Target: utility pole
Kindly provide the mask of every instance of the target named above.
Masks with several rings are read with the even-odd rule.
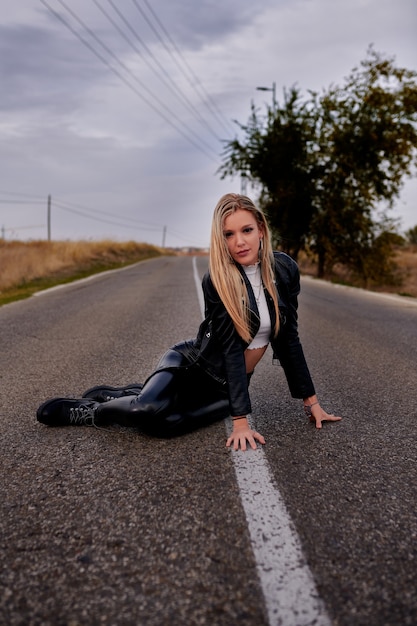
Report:
[[[162,244],[162,248],[165,248],[165,243],[167,227],[165,226],[163,227]]]
[[[241,175],[241,195],[247,196],[247,176],[246,172],[243,172]]]
[[[47,215],[47,231],[48,241],[51,241],[51,195],[48,195]]]
[[[257,90],[264,91],[271,91],[272,93],[272,109],[274,114],[275,114],[276,108],[276,84],[277,83],[273,82],[272,87],[256,87]]]

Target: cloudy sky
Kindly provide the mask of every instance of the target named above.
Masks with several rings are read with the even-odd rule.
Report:
[[[343,83],[343,78],[365,57],[368,46],[395,58],[398,65],[417,70],[417,8],[414,0],[223,0],[11,0],[0,0],[0,227],[5,238],[32,239],[47,237],[47,197],[51,195],[51,234],[53,239],[131,239],[172,246],[207,245],[212,211],[221,194],[240,190],[240,179],[222,181],[217,173],[224,143],[239,131],[234,121],[247,122],[252,101],[262,109],[272,102],[272,92],[256,90],[276,84],[276,98],[281,102],[283,89],[296,85],[305,93]],[[415,179],[407,183],[392,215],[402,219],[403,230],[417,225],[417,186]]]

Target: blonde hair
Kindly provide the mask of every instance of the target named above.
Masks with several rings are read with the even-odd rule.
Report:
[[[234,324],[237,331],[244,341],[250,343],[253,338],[250,329],[249,304],[247,291],[244,280],[236,264],[230,254],[224,232],[224,224],[227,217],[239,210],[245,210],[251,213],[255,218],[259,228],[263,235],[263,244],[260,248],[259,254],[262,282],[273,300],[276,313],[276,322],[273,334],[277,335],[279,328],[279,313],[277,293],[275,286],[274,260],[272,248],[270,231],[264,214],[247,196],[230,193],[223,196],[216,205],[213,216],[211,235],[209,268],[212,281],[224,305]]]

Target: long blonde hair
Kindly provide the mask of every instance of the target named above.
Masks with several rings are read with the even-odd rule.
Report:
[[[229,251],[224,233],[224,225],[226,218],[238,210],[245,210],[250,212],[254,217],[263,236],[259,254],[262,282],[273,300],[276,313],[276,319],[274,334],[278,334],[279,326],[279,313],[277,293],[275,286],[274,260],[272,248],[270,231],[265,216],[261,210],[255,206],[251,199],[242,195],[230,193],[223,196],[216,205],[213,216],[211,235],[209,267],[210,275],[213,283],[240,336],[249,344],[253,338],[250,329],[249,307],[247,290],[241,274]]]

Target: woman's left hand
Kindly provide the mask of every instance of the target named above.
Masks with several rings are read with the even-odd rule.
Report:
[[[310,408],[310,415],[308,415],[310,422],[315,423],[316,429],[322,429],[322,423],[326,421],[341,421],[342,417],[327,413],[320,405],[317,400]]]
[[[227,440],[226,445],[228,447],[233,446],[234,451],[240,448],[244,452],[247,448],[247,441],[252,449],[257,449],[257,441],[262,444],[265,444],[265,440],[263,436],[256,431],[251,429],[246,418],[242,418],[233,423],[233,431]]]

